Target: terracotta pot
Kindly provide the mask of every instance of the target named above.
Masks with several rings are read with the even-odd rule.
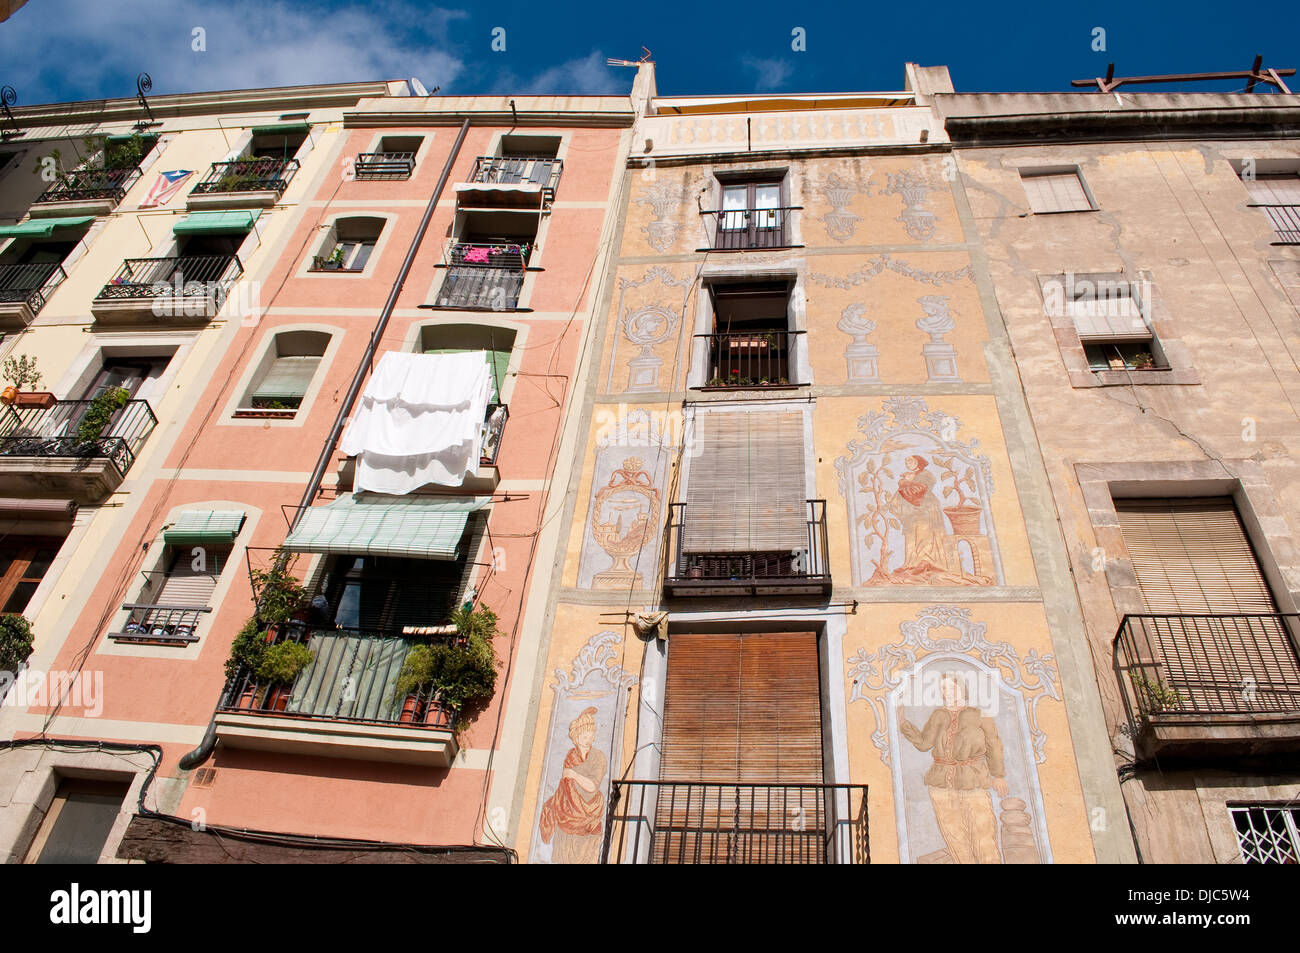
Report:
[[[13,404],[19,393],[18,388],[11,386],[6,386],[0,393],[0,404]]]
[[[292,690],[290,686],[283,686],[277,685],[270,690],[267,708],[273,711],[280,712],[285,711],[292,694]]]
[[[236,707],[240,709],[251,710],[256,707],[256,686],[251,685],[243,691],[240,696]]]
[[[450,714],[442,706],[439,700],[435,698],[428,703],[425,713],[424,722],[427,725],[436,725],[445,722]]]
[[[418,708],[419,700],[416,694],[406,695],[398,721],[405,723],[413,723],[416,719],[416,713]]]
[[[980,522],[981,508],[976,506],[955,506],[944,508],[944,512],[951,523],[955,535],[980,535]]]
[[[49,392],[33,392],[20,392],[16,394],[12,404],[17,407],[28,408],[47,409],[56,403],[55,393]]]

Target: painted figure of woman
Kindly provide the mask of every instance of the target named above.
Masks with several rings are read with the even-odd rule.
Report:
[[[927,472],[928,460],[918,455],[907,456],[905,463],[907,470],[900,476],[896,494],[889,500],[888,510],[899,519],[904,537],[904,560],[896,573],[923,576],[933,572],[948,572],[945,554],[945,525],[941,502],[932,491],[936,481],[932,473]]]
[[[553,844],[552,862],[566,864],[599,863],[604,823],[604,797],[601,786],[607,769],[607,762],[603,752],[592,748],[596,732],[595,719],[597,708],[589,707],[570,723],[568,734],[574,746],[565,757],[561,777],[552,796],[543,805],[539,821],[539,832],[543,843]]]

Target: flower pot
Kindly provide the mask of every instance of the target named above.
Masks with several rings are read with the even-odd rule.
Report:
[[[688,569],[687,577],[693,579],[703,579],[703,567],[695,566]]]
[[[979,535],[981,508],[976,506],[961,506],[945,507],[944,512],[951,524],[955,535]]]
[[[449,713],[443,706],[441,702],[438,698],[433,698],[428,704],[425,710],[424,723],[427,725],[436,725],[445,724],[449,719]]]
[[[410,694],[405,697],[399,718],[399,721],[405,723],[411,723],[415,721],[419,703],[418,695],[414,694]]]
[[[282,712],[286,710],[292,694],[292,690],[291,686],[281,685],[277,685],[269,689],[266,708],[273,711]]]
[[[0,393],[0,404],[13,404],[18,396],[19,392],[18,388],[13,386],[6,386]]]
[[[251,710],[257,708],[257,687],[255,683],[250,683],[244,690],[239,697],[236,707],[243,710]]]
[[[28,408],[47,409],[56,403],[55,393],[45,392],[31,391],[33,392],[18,392],[15,396],[13,402],[14,407]]]

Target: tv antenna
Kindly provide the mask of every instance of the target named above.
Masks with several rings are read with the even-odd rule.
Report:
[[[641,65],[651,61],[652,52],[642,45],[643,56],[637,61],[632,61],[623,59],[611,58],[607,59],[607,66],[639,67]]]

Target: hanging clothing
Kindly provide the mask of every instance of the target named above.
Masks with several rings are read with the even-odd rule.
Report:
[[[385,353],[361,397],[357,410],[339,444],[341,452],[358,457],[353,489],[401,496],[430,483],[458,487],[477,466],[481,456],[484,418],[492,390],[492,375],[485,351],[445,354]]]

